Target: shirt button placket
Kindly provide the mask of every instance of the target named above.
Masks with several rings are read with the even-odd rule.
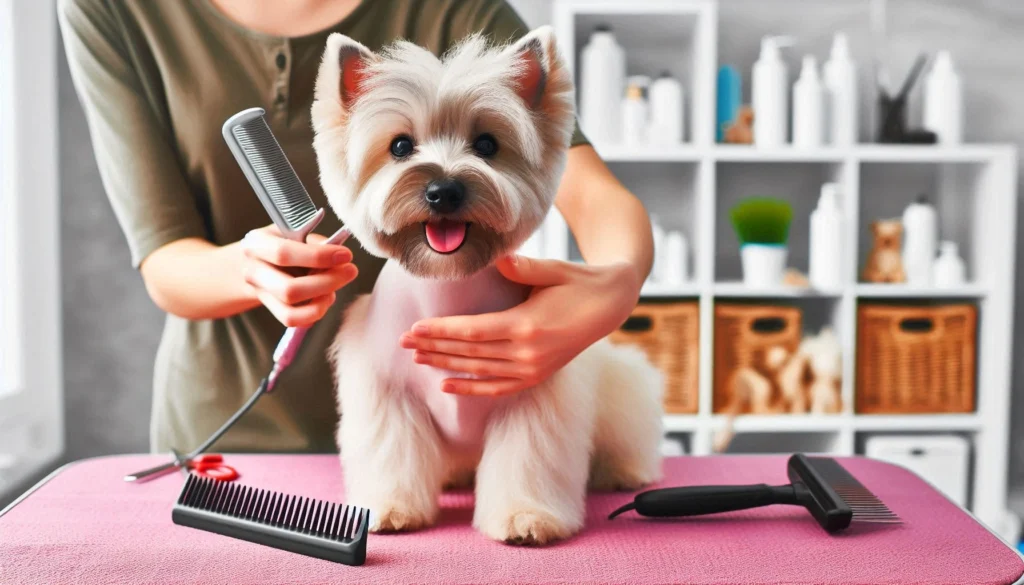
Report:
[[[291,63],[291,53],[287,42],[283,42],[271,52],[271,65],[274,69],[276,74],[273,89],[273,110],[276,116],[282,119],[287,120],[289,97],[289,82]]]

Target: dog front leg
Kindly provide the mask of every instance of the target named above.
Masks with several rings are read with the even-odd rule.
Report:
[[[583,526],[593,418],[593,394],[586,388],[580,388],[568,366],[541,386],[523,391],[514,401],[493,414],[487,432],[483,454],[477,471],[474,526],[484,534],[496,540],[521,544],[543,544],[573,535]]]
[[[411,391],[390,386],[387,380],[368,372],[356,374],[351,367],[340,369],[339,394],[342,413],[338,435],[348,503],[371,509],[371,531],[415,530],[433,524],[438,512],[438,498],[444,478],[445,467],[441,445],[427,409]]]

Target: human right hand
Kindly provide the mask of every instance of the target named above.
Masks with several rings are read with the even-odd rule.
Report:
[[[325,315],[336,299],[335,292],[353,281],[359,272],[352,262],[352,252],[344,246],[322,244],[326,237],[310,233],[305,244],[284,238],[276,227],[272,225],[248,233],[241,243],[245,258],[243,269],[245,281],[252,289],[254,296],[286,327],[309,327]]]

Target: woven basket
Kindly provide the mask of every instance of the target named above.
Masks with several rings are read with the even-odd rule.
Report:
[[[698,409],[699,367],[699,308],[697,302],[639,304],[621,328],[610,335],[612,343],[636,345],[644,351],[652,363],[661,370],[665,379],[664,408],[667,413],[678,414],[696,414]]]
[[[732,379],[738,368],[764,369],[765,353],[771,348],[780,346],[792,353],[798,349],[802,335],[802,314],[798,307],[730,304],[715,304],[714,352],[714,383],[713,408],[716,413],[725,411],[731,405],[733,388]]]
[[[858,310],[856,409],[857,413],[874,414],[964,413],[975,411],[975,397],[977,308],[969,304],[935,306],[861,305]]]

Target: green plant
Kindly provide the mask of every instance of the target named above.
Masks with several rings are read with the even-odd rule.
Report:
[[[766,197],[751,197],[743,200],[735,205],[730,212],[730,218],[741,244],[785,245],[788,238],[788,233],[793,214],[791,205],[787,201]]]

